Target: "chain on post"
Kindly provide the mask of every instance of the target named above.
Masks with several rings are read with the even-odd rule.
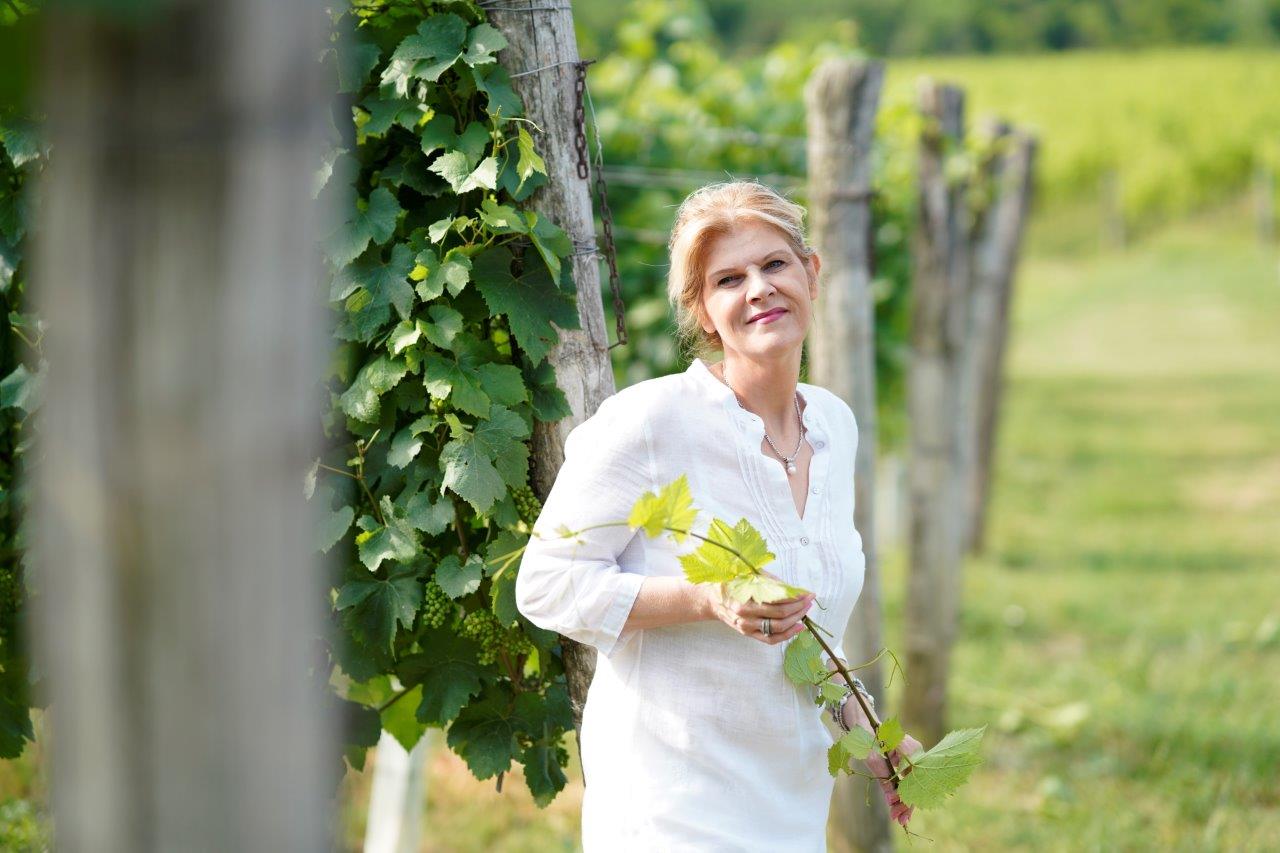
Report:
[[[604,175],[602,142],[591,96],[583,78],[583,87],[591,113],[591,120],[595,138],[595,190],[599,202],[605,248],[604,255],[609,271],[609,280],[613,301],[617,334],[617,339],[608,349],[626,344],[628,340],[625,324],[625,309],[620,290],[620,278],[617,267],[616,246],[614,241],[612,216],[607,197],[607,188]],[[585,132],[582,141],[585,147]]]
[[[577,157],[577,174],[580,179],[586,180],[589,176],[588,154],[585,127],[585,111],[584,96],[586,85],[586,68],[595,60],[582,60],[575,63],[575,84],[574,114],[575,146]]]

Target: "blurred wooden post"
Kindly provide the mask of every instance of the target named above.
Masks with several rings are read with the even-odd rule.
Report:
[[[852,664],[871,659],[881,648],[880,586],[874,536],[876,415],[874,302],[871,291],[870,154],[884,71],[881,61],[830,59],[814,72],[807,87],[810,238],[823,261],[822,278],[810,345],[809,380],[834,392],[852,407],[858,426],[854,525],[861,535],[866,564],[863,588],[844,640],[844,651]],[[849,849],[861,851],[892,851],[888,813],[882,797],[865,797],[865,784],[857,777],[842,776],[837,780],[831,817],[837,835]],[[884,697],[879,664],[861,670],[859,675],[876,697]]]
[[[219,5],[175,0],[121,21],[90,13],[106,4],[63,4],[46,10],[41,80],[52,156],[41,181],[33,276],[38,310],[49,323],[47,398],[40,420],[41,462],[36,468],[34,653],[47,687],[53,809],[58,850],[112,853],[158,850],[316,851],[331,847],[331,802],[341,766],[324,674],[319,640],[328,606],[301,485],[320,432],[323,294],[313,251],[325,226],[309,193],[329,103],[327,71],[316,61],[328,30],[323,7],[307,0],[235,0]]]
[[[990,202],[974,235],[973,282],[971,289],[968,346],[965,352],[965,376],[961,386],[962,399],[968,402],[969,447],[963,495],[966,550],[980,553],[984,544],[991,475],[1003,387],[1003,363],[1009,329],[1014,278],[1022,237],[1031,206],[1036,139],[1026,133],[1013,131],[1006,123],[996,122],[988,131],[997,142],[985,176],[992,187]]]
[[[1269,245],[1275,241],[1276,231],[1275,176],[1271,168],[1266,163],[1260,163],[1255,167],[1254,178],[1254,200],[1258,239],[1264,245]]]
[[[1113,167],[1105,170],[1100,177],[1099,190],[1101,205],[1101,244],[1103,248],[1123,248],[1127,243],[1126,225],[1123,207],[1122,182],[1119,171]]]
[[[363,853],[418,853],[422,845],[422,819],[426,808],[427,782],[427,766],[439,739],[439,729],[428,728],[411,751],[406,751],[397,739],[387,731],[382,731],[374,757],[374,777],[370,794]]]
[[[548,357],[574,414],[554,423],[536,422],[532,438],[532,487],[540,499],[546,498],[564,461],[564,442],[572,428],[589,418],[604,400],[616,391],[601,295],[597,256],[588,251],[596,244],[589,178],[578,177],[575,147],[575,64],[579,59],[570,3],[553,4],[540,0],[511,0],[489,10],[490,21],[506,38],[509,46],[500,53],[500,62],[512,75],[542,69],[513,79],[514,88],[522,98],[527,116],[542,132],[535,131],[535,142],[546,164],[549,182],[532,197],[531,205],[566,231],[576,247],[572,265],[581,330],[560,330],[560,341]],[[596,650],[561,636],[564,664],[576,731],[580,734],[582,710],[595,666]]]
[[[964,339],[970,271],[969,228],[964,181],[947,179],[946,160],[949,150],[964,144],[964,96],[961,89],[923,79],[919,85],[919,107],[924,117],[919,160],[920,219],[913,242],[915,272],[913,280],[912,351],[907,390],[910,431],[910,515],[908,592],[905,613],[906,677],[903,717],[907,729],[929,747],[944,734],[950,653],[957,632],[960,588],[959,412],[958,395],[960,357]]]

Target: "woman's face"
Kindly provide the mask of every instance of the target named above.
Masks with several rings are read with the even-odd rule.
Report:
[[[797,255],[781,232],[772,226],[753,220],[743,220],[729,233],[713,238],[707,249],[702,293],[703,315],[701,325],[706,332],[718,332],[726,354],[733,353],[761,360],[782,357],[801,348],[812,318],[812,305],[817,296],[817,274],[821,264],[814,254],[807,262]]]

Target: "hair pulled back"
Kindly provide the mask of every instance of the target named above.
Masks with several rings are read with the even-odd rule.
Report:
[[[707,249],[715,238],[730,233],[744,220],[753,220],[776,228],[801,260],[807,260],[814,252],[806,243],[803,224],[805,208],[785,198],[771,187],[752,181],[732,181],[711,184],[694,191],[679,205],[668,245],[670,264],[668,279],[668,299],[675,313],[678,337],[683,347],[690,355],[702,357],[724,349],[718,332],[706,332],[702,326],[705,316],[702,299]]]

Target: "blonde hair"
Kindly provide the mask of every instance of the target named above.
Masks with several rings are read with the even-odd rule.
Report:
[[[676,315],[677,335],[684,349],[691,355],[703,357],[724,349],[718,332],[706,332],[701,325],[703,317],[701,297],[704,283],[706,250],[714,238],[732,232],[738,223],[745,220],[754,220],[776,228],[801,260],[807,262],[814,250],[807,245],[803,224],[805,209],[766,185],[751,181],[734,181],[710,184],[692,192],[679,206],[668,244],[670,263],[668,278],[668,299]]]

